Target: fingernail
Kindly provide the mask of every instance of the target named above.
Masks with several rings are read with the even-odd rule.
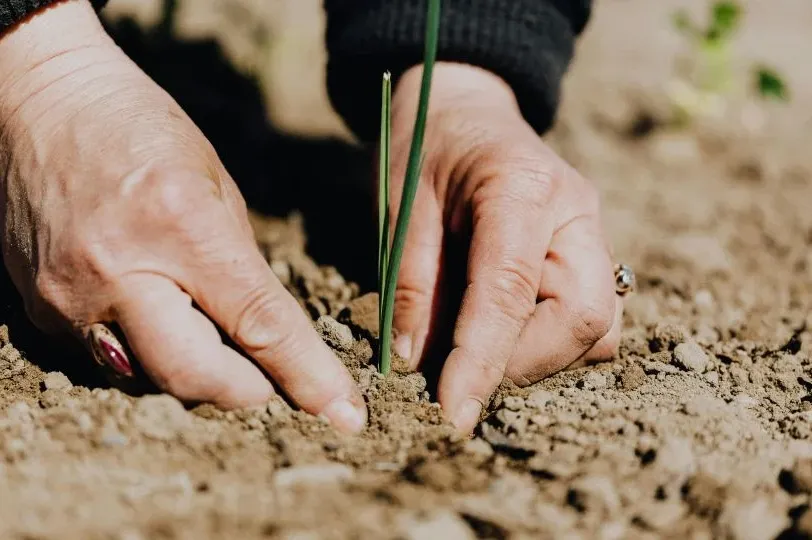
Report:
[[[331,403],[322,411],[322,415],[328,419],[332,425],[336,426],[340,430],[352,433],[358,433],[365,427],[367,420],[367,411],[365,406],[361,405],[356,405],[346,398],[339,398]]]
[[[402,334],[397,337],[394,342],[394,349],[397,355],[408,362],[411,359],[412,349],[412,340],[411,335],[407,334]]]
[[[118,373],[125,376],[132,377],[133,373],[132,367],[123,347],[114,336],[111,331],[101,324],[96,324],[91,330],[92,340],[94,347],[94,351],[103,361],[114,369]]]
[[[482,404],[478,401],[472,398],[468,398],[457,410],[452,422],[459,430],[469,434],[477,424],[482,410]]]

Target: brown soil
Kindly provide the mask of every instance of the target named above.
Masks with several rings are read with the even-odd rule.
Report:
[[[790,107],[766,106],[764,125],[753,124],[754,102],[742,97],[725,118],[678,131],[661,125],[662,104],[679,43],[667,24],[675,2],[602,1],[566,85],[566,100],[551,143],[579,169],[600,184],[617,257],[637,268],[641,290],[627,301],[626,328],[619,358],[611,364],[559,374],[527,390],[503,385],[472,440],[454,438],[419,374],[398,374],[384,380],[368,365],[377,329],[369,323],[372,299],[330,267],[318,266],[305,253],[305,236],[299,219],[254,221],[272,267],[313,317],[316,327],[352,370],[369,401],[370,427],[359,437],[340,436],[320,420],[290,409],[281,399],[258,409],[224,413],[204,405],[189,411],[168,396],[129,397],[116,390],[75,385],[53,369],[63,358],[35,347],[18,309],[0,306],[0,374],[0,538],[30,539],[259,538],[724,538],[812,538],[812,364],[809,353],[812,294],[812,132],[812,68],[799,51],[808,51],[812,6],[807,0],[785,0],[779,7],[750,1],[751,15],[737,45],[738,59],[768,59],[786,72],[794,94]]]

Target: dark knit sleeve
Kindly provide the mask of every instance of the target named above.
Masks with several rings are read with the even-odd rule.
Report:
[[[438,59],[475,65],[497,74],[512,87],[525,118],[540,134],[548,130],[553,122],[558,104],[561,81],[573,56],[575,38],[583,30],[590,16],[591,0],[443,0]],[[427,0],[325,0],[327,19],[327,45],[329,58],[327,69],[328,91],[333,105],[349,126],[363,140],[370,141],[377,137],[380,109],[380,80],[384,71],[391,71],[394,81],[409,68],[423,61]]]
[[[33,14],[38,10],[47,6],[55,2],[57,0],[0,0],[0,35],[12,26]],[[107,0],[91,0],[91,2],[98,11],[106,4]]]

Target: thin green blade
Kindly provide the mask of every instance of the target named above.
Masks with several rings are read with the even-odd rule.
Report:
[[[419,102],[402,196],[386,275],[384,291],[384,311],[380,328],[380,370],[385,376],[391,370],[391,340],[395,291],[411,212],[421,172],[422,151],[433,72],[438,48],[441,4],[441,0],[429,0],[422,81]]]
[[[380,139],[379,146],[379,178],[378,190],[379,200],[378,217],[379,223],[378,278],[379,300],[379,329],[382,319],[384,300],[384,292],[389,254],[390,226],[389,206],[390,176],[391,116],[391,76],[388,72],[383,75],[382,86]]]

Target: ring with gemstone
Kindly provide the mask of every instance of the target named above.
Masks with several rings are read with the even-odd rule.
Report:
[[[106,324],[97,323],[90,325],[87,331],[87,340],[91,351],[97,363],[101,366],[112,369],[118,377],[133,377],[133,371],[129,356],[125,347],[120,340],[111,329]]]
[[[622,297],[634,291],[636,284],[636,278],[633,270],[626,264],[619,263],[615,265],[614,270],[616,293]]]

